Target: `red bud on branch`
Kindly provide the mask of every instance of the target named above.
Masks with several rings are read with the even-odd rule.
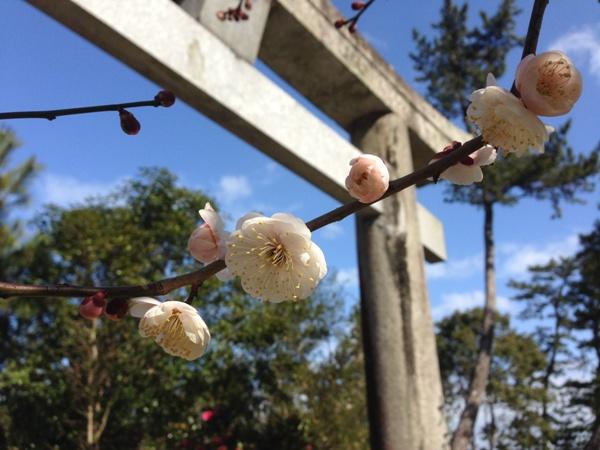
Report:
[[[119,112],[120,124],[122,129],[126,134],[131,135],[135,135],[139,133],[141,126],[139,122],[132,113],[126,110],[122,109]]]

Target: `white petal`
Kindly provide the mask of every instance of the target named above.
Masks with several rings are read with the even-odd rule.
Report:
[[[304,236],[309,240],[311,236],[311,232],[303,221],[297,217],[291,214],[285,213],[277,213],[272,215],[272,219],[282,221],[289,224],[293,227],[293,231],[300,234]]]
[[[258,212],[250,212],[244,215],[237,221],[235,229],[241,229],[245,221],[259,217],[264,217],[264,215]]]
[[[486,86],[495,86],[497,85],[497,81],[495,77],[492,73],[488,73],[486,79]]]
[[[161,302],[153,298],[147,297],[137,297],[129,300],[129,314],[134,317],[139,318],[145,315],[148,310],[156,306],[161,304]]]
[[[459,163],[450,167],[441,174],[440,178],[446,179],[451,182],[458,185],[468,185],[477,182],[481,182],[483,179],[483,174],[479,166],[474,165],[468,166]]]
[[[474,164],[478,166],[483,166],[491,164],[495,162],[497,155],[496,149],[492,146],[486,145],[470,155],[470,157],[474,159]]]

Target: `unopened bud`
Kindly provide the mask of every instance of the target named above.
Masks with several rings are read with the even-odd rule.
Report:
[[[124,132],[129,135],[134,135],[138,134],[141,128],[139,121],[135,118],[133,114],[126,110],[122,109],[119,111],[120,123],[121,127]]]
[[[356,22],[352,22],[349,27],[348,29],[350,33],[355,33],[356,31]]]
[[[253,9],[252,8],[252,0],[246,0],[245,3],[245,8],[249,10]]]
[[[350,195],[356,199],[363,203],[371,203],[379,199],[386,191],[389,185],[389,172],[384,162],[377,156],[368,154],[364,154],[350,161],[351,169],[345,183]]]
[[[172,106],[175,102],[175,95],[170,91],[165,90],[161,90],[155,97],[155,101],[159,102],[161,106],[165,107],[169,107]]]
[[[129,308],[127,299],[114,299],[107,304],[105,310],[105,314],[109,319],[114,320],[119,320],[124,317],[127,313]]]
[[[354,10],[360,10],[364,8],[365,6],[365,2],[361,1],[356,1],[351,4],[351,8]]]
[[[248,20],[249,16],[244,12],[240,12],[239,15],[240,19],[246,21],[244,20]]]
[[[104,294],[102,292],[102,296],[97,297],[98,293],[93,296],[85,297],[82,301],[79,308],[80,315],[87,319],[91,320],[97,318],[101,316],[104,310],[105,306]]]
[[[220,10],[222,11],[217,11],[216,15],[218,19],[222,21],[226,20],[226,15],[225,11]]]
[[[334,23],[335,28],[339,28],[338,29],[344,26],[346,22],[343,18],[338,18]]]

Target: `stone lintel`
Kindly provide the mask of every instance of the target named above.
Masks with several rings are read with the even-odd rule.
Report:
[[[217,12],[234,6],[236,2],[225,2],[221,0],[184,0],[180,2],[181,7],[229,46],[238,55],[253,64],[256,60],[271,4],[271,0],[260,0],[252,2],[252,9],[247,12],[249,16],[248,20],[242,21],[221,21],[217,16]]]
[[[420,167],[452,140],[467,140],[469,135],[446,119],[408,85],[382,57],[357,33],[351,35],[344,29],[338,30],[333,27],[333,21],[341,16],[329,0],[274,0],[258,57],[324,112],[346,129],[350,130],[355,121],[368,116],[393,112],[409,119],[409,127],[414,137],[412,150],[415,167]]]
[[[129,0],[125,2],[110,0],[29,0],[29,2],[156,83],[172,91],[182,100],[217,123],[341,202],[349,200],[344,184],[348,167],[340,161],[347,161],[360,154],[359,150],[335,132],[283,90],[243,59],[171,0]],[[423,243],[432,262],[445,258],[445,252],[439,252],[440,244],[435,236],[443,236],[442,224],[438,221],[430,221],[438,230],[430,233],[425,229],[422,234]],[[382,208],[376,203],[366,211],[376,215]]]

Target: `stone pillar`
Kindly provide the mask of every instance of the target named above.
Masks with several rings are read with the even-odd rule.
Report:
[[[382,201],[385,213],[378,215],[360,215],[356,216],[360,280],[362,322],[371,442],[372,450],[439,450],[447,448],[448,431],[443,412],[443,399],[435,339],[425,280],[423,247],[420,240],[415,187]],[[363,119],[354,125],[352,132],[353,143],[365,153],[377,154],[390,164],[390,175],[395,178],[413,171],[408,128],[404,120],[392,113],[381,116]]]

